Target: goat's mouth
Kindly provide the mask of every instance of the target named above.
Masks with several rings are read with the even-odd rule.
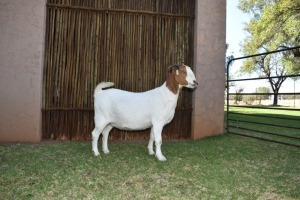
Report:
[[[189,87],[190,85],[193,89],[194,88],[198,86],[198,82],[194,80],[193,83],[189,83]]]

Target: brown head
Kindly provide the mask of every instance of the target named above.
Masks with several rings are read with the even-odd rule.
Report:
[[[166,86],[175,94],[179,93],[178,92],[182,87],[195,88],[198,84],[196,80],[195,76],[192,70],[188,66],[184,65],[173,65],[168,68],[168,73],[166,82]]]

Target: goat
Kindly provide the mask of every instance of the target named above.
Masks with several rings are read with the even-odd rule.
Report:
[[[110,130],[114,127],[123,130],[143,130],[151,127],[150,139],[148,145],[148,151],[150,155],[154,155],[153,146],[155,140],[156,150],[155,155],[159,161],[164,161],[166,160],[161,151],[162,138],[161,134],[163,127],[173,119],[179,94],[182,87],[195,88],[198,84],[191,68],[185,65],[173,65],[168,68],[167,79],[163,85],[154,89],[144,92],[137,93],[125,91],[117,89],[109,89],[103,90],[101,89],[111,87],[115,84],[111,82],[102,82],[97,85],[94,91],[95,128],[92,132],[92,149],[95,156],[100,155],[98,148],[98,140],[101,132],[103,136],[102,141],[102,149],[105,154],[109,153],[108,145],[107,142]]]

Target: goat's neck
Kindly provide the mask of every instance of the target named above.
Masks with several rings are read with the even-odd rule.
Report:
[[[166,82],[165,83],[166,87],[170,90],[169,91],[176,95],[178,95],[182,87],[183,86],[178,83],[173,75],[169,75],[167,78]]]
[[[161,86],[161,90],[162,89],[164,94],[165,94],[166,99],[171,100],[169,101],[174,101],[175,104],[177,104],[178,97],[181,89],[182,87],[183,86],[179,85],[178,90],[175,94],[173,90],[172,92],[169,87],[168,87],[166,82]]]

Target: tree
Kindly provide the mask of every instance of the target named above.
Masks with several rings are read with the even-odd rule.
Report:
[[[252,105],[252,104],[256,99],[256,95],[243,95],[242,99],[243,101],[244,102],[248,105]]]
[[[271,96],[267,94],[270,93],[270,89],[267,87],[260,87],[256,88],[255,94],[256,93],[265,93],[261,95],[260,94],[256,96],[256,100],[259,100],[259,104],[261,104],[261,100],[265,100],[270,98],[268,97]]]
[[[299,29],[300,25],[300,1],[290,0],[279,1],[277,0],[240,0],[239,7],[243,12],[251,14],[252,16],[251,20],[245,25],[245,29],[248,34],[242,45],[244,55],[256,54],[263,52],[267,52],[289,47],[295,47],[300,45],[300,33]],[[276,78],[271,78],[271,76],[282,76],[298,74],[300,71],[300,49],[290,51],[260,57],[255,57],[245,60],[240,70],[245,73],[259,72],[261,77],[267,77],[272,89],[274,93],[274,98],[273,105],[277,105],[279,89],[286,78],[282,77]]]
[[[244,88],[240,86],[238,87],[236,87],[235,90],[234,104],[238,104],[239,101],[242,101],[242,95],[241,94],[244,90]]]

